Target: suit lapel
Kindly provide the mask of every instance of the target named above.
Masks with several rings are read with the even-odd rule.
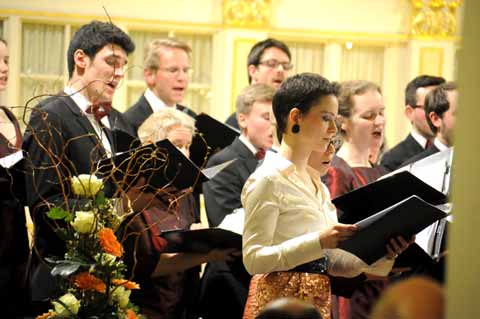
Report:
[[[258,161],[253,154],[239,139],[240,138],[236,138],[232,144],[233,149],[245,163],[249,174],[253,173],[258,165]]]

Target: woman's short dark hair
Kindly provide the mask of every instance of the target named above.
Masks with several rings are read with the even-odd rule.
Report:
[[[135,45],[129,36],[123,31],[112,23],[108,23],[97,21],[93,21],[79,28],[73,36],[68,49],[67,54],[69,77],[71,77],[73,73],[75,64],[74,59],[74,53],[80,48],[89,58],[94,59],[95,55],[104,47],[108,44],[114,44],[119,46],[128,54],[132,53],[135,49]]]
[[[299,109],[302,114],[308,113],[312,106],[318,104],[323,97],[331,95],[338,96],[338,84],[331,82],[325,78],[317,74],[309,73],[301,73],[288,78],[284,81],[273,97],[272,105],[274,114],[277,122],[277,134],[280,141],[286,129],[289,114],[292,109],[295,108]]]

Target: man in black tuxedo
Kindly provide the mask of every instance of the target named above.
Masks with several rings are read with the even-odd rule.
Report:
[[[237,113],[242,134],[228,146],[211,157],[206,166],[210,167],[233,159],[237,159],[203,185],[206,211],[210,227],[216,227],[221,223],[225,216],[242,207],[240,197],[243,186],[250,175],[255,169],[266,150],[271,148],[273,141],[273,129],[270,119],[272,113],[271,104],[275,91],[272,87],[265,84],[254,84],[243,89],[236,101]],[[202,289],[200,299],[201,316],[208,318],[242,318],[248,292],[250,277],[244,268],[240,257],[232,263],[218,262],[208,264],[202,282]]]
[[[291,54],[287,45],[279,40],[269,38],[255,44],[250,51],[247,60],[248,84],[262,83],[272,86],[276,91],[282,83],[288,76],[290,70],[294,67],[291,63]],[[235,112],[227,118],[226,123],[240,130]]]
[[[129,36],[113,24],[93,21],[78,30],[71,40],[67,54],[70,80],[62,93],[48,98],[37,105],[32,111],[23,142],[23,148],[27,155],[27,169],[26,184],[27,200],[36,229],[35,238],[36,251],[41,255],[34,257],[63,256],[65,249],[64,243],[53,230],[52,222],[45,216],[51,206],[76,207],[80,202],[72,197],[70,178],[81,174],[95,174],[95,162],[118,152],[118,147],[112,130],[116,129],[135,134],[121,113],[111,107],[111,102],[116,89],[123,78],[128,54],[134,50],[134,45]],[[105,185],[105,192],[111,196],[115,193],[119,196],[117,202],[119,210],[125,208],[130,204],[134,211],[139,211],[157,202],[153,193],[141,192],[146,180],[141,177],[137,184],[126,192],[120,192],[112,185]],[[57,288],[48,268],[36,257],[32,267],[32,300],[37,301],[51,297]]]
[[[392,171],[400,167],[400,165],[412,157],[420,153],[430,145],[434,135],[426,121],[426,115],[424,107],[425,96],[437,86],[445,82],[444,78],[426,75],[422,75],[413,79],[407,86],[405,92],[405,114],[412,126],[410,134],[401,142],[384,154],[381,160],[380,164],[390,171]]]
[[[183,101],[188,85],[191,66],[190,57],[191,49],[186,43],[173,39],[157,39],[150,42],[146,50],[144,66],[144,78],[148,88],[135,104],[128,109],[124,114],[125,118],[132,124],[135,132],[150,114],[165,107],[174,107],[194,118],[196,117],[195,112],[185,106],[178,104]]]

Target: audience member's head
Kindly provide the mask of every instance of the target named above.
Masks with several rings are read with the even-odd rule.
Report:
[[[267,149],[271,148],[273,141],[272,129],[270,120],[272,105],[272,101],[275,90],[270,86],[258,83],[260,84],[253,84],[243,89],[236,99],[236,110],[237,118],[242,134],[258,149]]]
[[[414,277],[398,282],[390,286],[384,293],[374,308],[371,317],[373,319],[443,319],[445,311],[445,299],[444,292],[441,286],[431,279],[420,277]]]
[[[455,122],[455,118],[457,107],[457,103],[458,93],[456,84],[453,82],[447,82],[437,87],[428,93],[425,99],[425,112],[427,115],[427,122],[431,130],[444,145],[451,146],[453,145],[453,137]]]
[[[384,137],[385,122],[385,107],[380,87],[374,83],[362,80],[342,82],[339,97],[339,128],[345,142],[356,145],[358,149],[369,150],[374,145],[380,147]]]
[[[0,38],[0,91],[4,91],[6,88],[8,82],[9,62],[9,55],[7,43],[4,39]]]
[[[277,124],[277,134],[281,143],[284,139],[286,144],[297,143],[301,143],[309,149],[321,152],[325,152],[333,137],[337,131],[335,123],[335,119],[338,111],[338,104],[337,100],[338,86],[319,75],[311,73],[301,73],[293,76],[287,79],[275,93],[273,101],[273,110]]]
[[[289,71],[293,68],[291,61],[291,54],[287,45],[279,40],[269,38],[263,41],[256,43],[252,48],[247,59],[247,67],[249,82],[250,84],[263,83],[278,89],[281,84],[288,76]]]
[[[166,39],[157,39],[150,42],[145,49],[144,72],[144,78],[147,85],[154,94],[168,106],[172,106],[181,102],[184,98],[188,86],[190,69],[191,69],[190,58],[191,49],[187,43],[171,38]]]
[[[444,78],[440,77],[425,75],[418,76],[408,83],[405,92],[405,114],[411,123],[414,130],[423,136],[427,139],[431,139],[434,135],[426,121],[426,115],[424,109],[425,98],[427,94],[437,86],[445,82]]]
[[[80,90],[84,90],[84,95],[92,102],[107,102],[112,100],[114,92],[122,79],[124,75],[124,69],[127,63],[127,55],[134,51],[135,46],[129,36],[114,24],[97,21],[93,21],[88,24],[84,25],[76,31],[69,45],[67,56],[70,81],[70,85],[75,86]]]
[[[143,145],[144,144],[148,144],[167,139],[181,151],[185,156],[189,157],[189,150],[195,130],[195,121],[193,118],[182,112],[172,108],[163,108],[163,109],[153,113],[145,120],[138,130],[138,135]]]
[[[282,298],[273,301],[266,305],[264,309],[257,315],[256,319],[320,319],[322,318],[320,314],[314,306],[302,300],[294,298]]]

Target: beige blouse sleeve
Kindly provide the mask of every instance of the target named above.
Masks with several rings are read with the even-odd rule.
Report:
[[[268,177],[257,180],[249,179],[244,188],[242,194],[242,201],[245,212],[245,222],[243,236],[243,261],[247,271],[251,274],[255,274],[289,270],[301,264],[320,258],[324,256],[324,252],[321,247],[319,239],[320,231],[303,234],[277,244],[273,244],[275,232],[280,212],[279,206],[280,202],[276,189],[275,183]]]

